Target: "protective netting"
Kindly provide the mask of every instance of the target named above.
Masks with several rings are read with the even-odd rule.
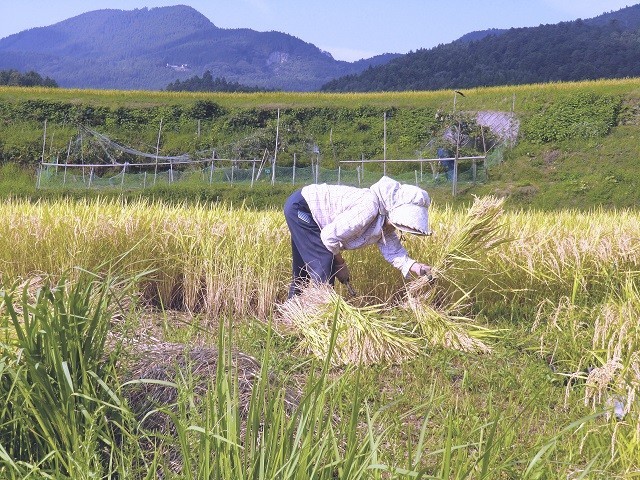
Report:
[[[235,183],[251,185],[260,184],[284,184],[301,185],[313,183],[330,183],[365,187],[377,182],[384,172],[402,182],[423,185],[441,184],[453,181],[452,171],[440,159],[422,159],[386,162],[390,170],[384,169],[382,161],[343,162],[341,167],[334,169],[318,167],[318,162],[310,166],[273,166],[273,159],[266,154],[262,160],[236,160],[211,158],[211,153],[203,152],[197,155],[164,156],[144,152],[124,146],[95,131],[82,126],[81,130],[86,145],[90,139],[104,155],[98,163],[89,164],[81,157],[72,161],[41,163],[37,178],[37,188],[105,188],[142,189],[165,184],[181,183],[204,184]],[[457,183],[486,182],[488,166],[502,162],[502,150],[494,150],[486,157],[470,157],[459,160]],[[81,148],[83,143],[80,138],[77,143]]]
[[[234,183],[250,185],[261,184],[284,184],[303,185],[313,183],[323,183],[340,184],[367,187],[378,181],[382,174],[381,168],[344,167],[333,169],[310,167],[275,167],[275,175],[271,167],[261,169],[235,166],[192,166],[155,172],[152,168],[144,172],[137,167],[90,166],[85,167],[43,164],[38,171],[38,188],[106,188],[143,189],[158,185],[165,185],[177,183],[206,184]],[[452,181],[440,167],[435,171],[428,167],[420,170],[419,165],[413,170],[387,172],[387,174],[404,183],[427,185],[443,184]],[[458,174],[458,183],[484,182],[488,179],[484,161],[478,161],[475,168],[469,164],[461,165]]]

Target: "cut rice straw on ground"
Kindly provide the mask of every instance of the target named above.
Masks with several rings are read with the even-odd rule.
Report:
[[[334,349],[331,353],[331,365],[338,366],[354,364],[401,363],[414,358],[428,349],[438,346],[474,353],[489,353],[491,349],[452,317],[434,307],[422,305],[408,308],[404,305],[391,308],[383,305],[356,307],[336,293],[331,286],[324,284],[309,285],[300,295],[288,300],[279,306],[278,324],[293,328],[301,334],[300,351],[312,354],[320,359],[326,359],[335,322],[336,338]]]
[[[382,306],[355,307],[339,296],[331,286],[324,284],[311,284],[299,295],[288,300],[279,306],[279,323],[293,327],[302,335],[300,349],[321,359],[325,359],[327,355],[334,321],[337,335],[331,361],[334,366],[352,364],[371,364],[383,362],[400,363],[417,355],[420,349],[419,340],[408,334],[408,328],[399,319],[394,317]]]

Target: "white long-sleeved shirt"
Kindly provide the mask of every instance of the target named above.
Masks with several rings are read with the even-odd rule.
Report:
[[[335,255],[342,250],[352,250],[368,245],[376,244],[384,258],[406,276],[414,262],[401,244],[394,227],[385,223],[387,213],[395,205],[386,205],[385,201],[391,203],[379,192],[396,191],[400,185],[397,181],[384,177],[371,188],[358,188],[338,185],[316,184],[303,187],[301,193],[308,205],[312,215],[321,230],[321,238],[327,249]]]

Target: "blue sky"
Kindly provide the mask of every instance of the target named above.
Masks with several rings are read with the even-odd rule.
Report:
[[[633,0],[463,0],[447,1],[415,0],[191,0],[0,0],[0,38],[31,28],[50,25],[88,11],[109,8],[126,10],[183,4],[192,6],[221,28],[248,28],[259,31],[275,30],[290,34],[330,52],[336,59],[352,61],[387,52],[402,53],[450,42],[471,31],[495,28],[527,27],[591,17],[640,3]]]

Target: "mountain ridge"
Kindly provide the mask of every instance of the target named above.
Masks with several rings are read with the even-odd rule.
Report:
[[[192,7],[178,5],[169,7],[146,8],[131,10],[104,9],[85,13],[47,27],[34,28],[0,39],[0,69],[34,70],[53,78],[63,87],[140,89],[162,89],[171,82],[210,70],[214,76],[255,86],[290,90],[315,90],[326,81],[346,74],[355,73],[393,58],[400,54],[387,54],[351,63],[337,60],[314,45],[288,34],[274,31],[260,32],[245,28],[221,29]]]

